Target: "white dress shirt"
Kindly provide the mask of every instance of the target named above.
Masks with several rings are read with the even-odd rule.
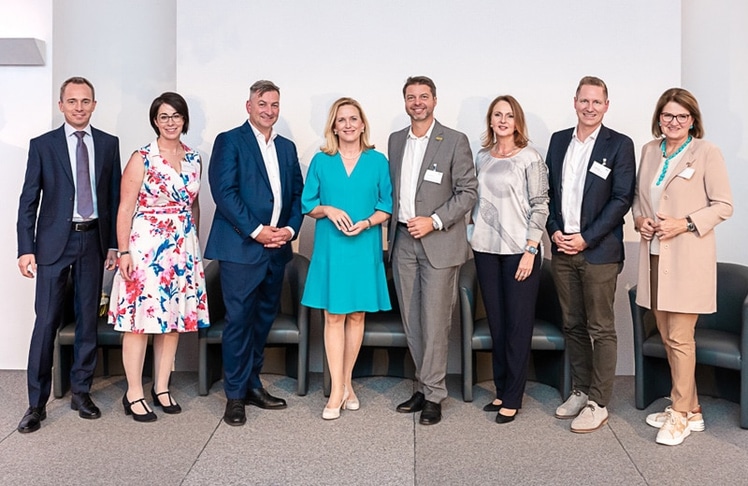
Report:
[[[267,142],[264,135],[249,122],[249,124],[256,138],[263,160],[267,173],[273,195],[273,210],[269,226],[277,226],[282,208],[282,194],[279,165],[278,158],[274,141],[278,134],[272,127],[271,134]],[[256,238],[260,233],[264,227],[261,223],[250,235],[252,238]],[[291,227],[286,227],[291,233],[293,238],[294,232]]]
[[[401,170],[401,179],[399,199],[398,222],[405,223],[409,220],[417,216],[415,208],[415,198],[419,180],[419,176],[425,153],[432,132],[435,125],[435,119],[425,134],[420,137],[415,136],[412,131],[412,127],[409,129],[402,161]],[[442,226],[441,220],[436,215],[432,215],[440,229]]]
[[[575,128],[568,148],[566,152],[563,165],[562,186],[562,202],[561,207],[565,234],[581,233],[581,210],[585,183],[592,150],[602,125],[600,125],[583,142],[577,137],[577,128]]]

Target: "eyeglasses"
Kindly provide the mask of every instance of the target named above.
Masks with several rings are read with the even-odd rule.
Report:
[[[661,120],[667,123],[671,123],[674,119],[681,124],[686,123],[691,116],[690,114],[674,114],[663,112],[660,115]]]
[[[180,123],[184,121],[184,116],[178,113],[175,113],[171,115],[163,114],[157,115],[157,121],[162,124],[166,124],[171,120],[175,123]]]

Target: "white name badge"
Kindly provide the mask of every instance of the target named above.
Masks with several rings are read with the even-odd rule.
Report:
[[[443,173],[433,169],[430,169],[425,172],[424,179],[426,181],[438,184],[441,184]]]
[[[596,175],[604,180],[606,180],[610,173],[611,169],[600,163],[596,161],[594,161],[590,169],[590,172]]]
[[[682,171],[682,172],[678,174],[678,177],[685,178],[683,179],[689,180],[694,175],[695,169],[691,167],[687,167],[687,168]]]

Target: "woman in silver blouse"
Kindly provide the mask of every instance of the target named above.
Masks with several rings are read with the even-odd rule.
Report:
[[[496,422],[501,424],[513,421],[521,405],[525,387],[535,314],[535,305],[539,287],[541,262],[540,243],[548,214],[548,187],[547,168],[540,154],[528,144],[528,135],[523,111],[516,99],[508,95],[502,95],[492,101],[486,116],[487,129],[483,137],[482,149],[476,155],[476,167],[479,186],[479,198],[472,215],[474,227],[470,240],[493,343],[492,357],[496,399],[485,406],[484,411],[497,412]]]

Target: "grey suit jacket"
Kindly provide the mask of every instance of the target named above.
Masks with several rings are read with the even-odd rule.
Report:
[[[465,215],[472,210],[477,200],[477,182],[472,154],[467,137],[462,133],[445,127],[436,121],[427,146],[419,175],[415,201],[415,211],[418,216],[430,216],[436,213],[443,223],[443,230],[430,232],[421,241],[430,264],[436,268],[445,268],[459,265],[465,262],[469,255],[469,247],[467,241]],[[388,248],[393,249],[397,232],[402,161],[410,126],[389,135],[388,154],[393,191],[393,210],[388,229]],[[435,169],[443,174],[440,184],[424,180],[426,169]]]

